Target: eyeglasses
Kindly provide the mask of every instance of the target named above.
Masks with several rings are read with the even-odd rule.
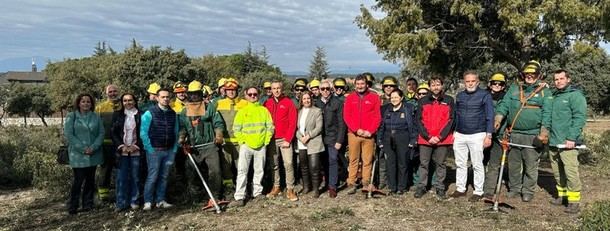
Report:
[[[499,86],[503,86],[506,84],[503,82],[495,81],[490,83],[492,84],[490,85],[495,86],[493,85]]]
[[[258,93],[250,93],[246,94],[250,97],[254,97],[253,98],[258,96]]]
[[[323,91],[327,91],[332,90],[328,87],[321,87],[320,90]]]

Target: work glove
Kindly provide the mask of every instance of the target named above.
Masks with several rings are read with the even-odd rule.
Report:
[[[496,115],[494,119],[494,130],[497,131],[500,127],[503,120],[503,116],[501,115]]]

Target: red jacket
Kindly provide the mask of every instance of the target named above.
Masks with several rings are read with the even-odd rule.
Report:
[[[356,92],[351,93],[346,97],[343,110],[344,120],[350,133],[356,133],[359,128],[365,130],[373,134],[375,134],[381,122],[380,102],[379,95],[367,90],[362,97]]]
[[[296,131],[297,119],[297,110],[295,105],[290,98],[285,96],[281,96],[276,103],[275,97],[271,97],[265,101],[264,105],[269,111],[272,117],[275,129],[274,137],[275,139],[282,138],[287,142],[291,142],[294,137]]]
[[[441,95],[439,99],[434,99],[431,94],[429,94],[418,101],[419,108],[417,111],[417,120],[419,131],[418,144],[429,145],[428,141],[431,137],[436,136],[440,138],[440,142],[436,145],[449,145],[453,144],[454,116],[455,103],[452,97],[447,95]]]

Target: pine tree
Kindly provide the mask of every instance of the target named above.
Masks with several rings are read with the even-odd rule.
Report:
[[[326,52],[324,48],[319,46],[317,47],[310,65],[309,75],[311,79],[315,79],[320,80],[327,78],[330,72],[328,70],[328,63],[326,59]]]

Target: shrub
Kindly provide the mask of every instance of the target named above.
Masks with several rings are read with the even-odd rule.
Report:
[[[604,132],[600,134],[585,134],[585,138],[588,149],[586,150],[581,150],[579,154],[579,161],[583,164],[595,166],[593,169],[599,176],[610,176],[610,130]]]
[[[599,201],[595,202],[589,207],[582,211],[580,215],[582,221],[580,230],[610,230],[610,200]]]

